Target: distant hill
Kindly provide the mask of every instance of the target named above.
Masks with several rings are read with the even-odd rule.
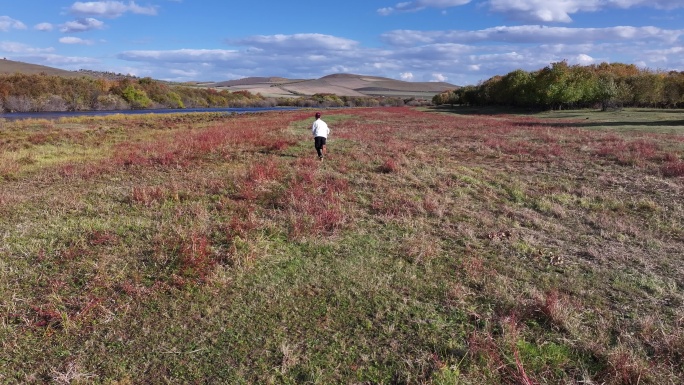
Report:
[[[211,87],[226,88],[230,90],[247,90],[254,93],[259,93],[265,96],[308,96],[321,93],[328,93],[340,96],[385,96],[429,98],[443,91],[458,88],[456,85],[443,82],[409,82],[376,76],[368,76],[352,74],[331,74],[318,79],[295,79],[256,77],[247,78],[204,85]]]
[[[252,77],[204,85],[210,87],[225,88],[231,90],[247,90],[253,93],[259,93],[265,96],[308,96],[320,93],[331,93],[340,96],[382,96],[430,98],[435,95],[446,90],[458,88],[458,86],[444,82],[410,82],[381,77],[352,74],[331,74],[318,79],[292,79],[268,77]]]
[[[31,74],[37,74],[44,73],[48,75],[68,77],[81,77],[86,76],[77,72],[64,70],[51,67],[4,59],[0,59],[0,74],[12,74],[16,73]]]
[[[412,97],[429,99],[436,94],[451,89],[460,88],[455,85],[443,82],[410,82],[381,77],[339,73],[325,76],[318,79],[290,79],[279,77],[249,77],[235,80],[216,82],[189,82],[185,84],[211,88],[218,88],[233,91],[246,90],[254,94],[259,93],[265,97],[288,97],[309,96],[321,93],[328,93],[340,96],[360,97],[365,96]],[[0,59],[0,74],[11,74],[15,73],[34,74],[44,73],[48,75],[71,77],[82,77],[105,78],[114,80],[132,76],[91,70],[68,71],[50,67],[4,59]]]
[[[264,84],[270,85],[272,84],[287,83],[296,81],[298,80],[292,80],[280,77],[249,77],[240,79],[213,83],[212,86],[217,87],[229,87],[249,85]]]

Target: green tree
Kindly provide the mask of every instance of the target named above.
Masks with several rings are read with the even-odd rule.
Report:
[[[125,101],[128,102],[131,107],[132,108],[136,109],[149,107],[152,103],[152,102],[147,95],[144,90],[137,87],[133,84],[130,84],[122,90],[122,96]]]

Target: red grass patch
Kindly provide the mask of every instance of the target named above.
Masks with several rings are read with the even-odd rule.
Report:
[[[34,306],[31,308],[33,315],[33,321],[32,325],[35,327],[49,327],[53,328],[58,329],[62,328],[63,319],[61,313],[54,307],[56,306],[49,304],[51,305],[38,306]]]
[[[680,177],[684,176],[684,161],[671,161],[661,166],[661,173],[666,177]]]
[[[158,186],[133,186],[131,194],[131,200],[132,202],[141,204],[148,207],[153,205],[161,203],[165,199],[166,193],[164,189]]]
[[[298,178],[290,183],[279,204],[288,212],[289,234],[292,238],[300,238],[317,234],[331,234],[340,229],[347,220],[348,214],[344,206],[344,200],[348,193],[349,186],[346,180],[331,177],[321,178],[313,170],[299,168],[297,173]],[[307,164],[307,162],[299,162],[298,166],[302,164]]]
[[[399,170],[399,166],[396,160],[391,158],[388,158],[379,166],[378,171],[382,173],[394,173],[398,171]]]
[[[268,159],[264,161],[258,161],[250,167],[247,177],[250,181],[259,182],[273,180],[277,179],[283,174],[278,167],[278,164],[272,159]]]
[[[88,234],[88,243],[93,246],[108,245],[112,245],[116,243],[119,239],[117,235],[107,231],[102,231],[96,230]]]
[[[202,283],[206,282],[208,276],[216,264],[216,262],[211,251],[209,239],[205,236],[197,234],[191,234],[190,238],[182,242],[180,249],[179,270],[181,277]]]

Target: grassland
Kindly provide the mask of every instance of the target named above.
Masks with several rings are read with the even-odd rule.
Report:
[[[348,384],[675,384],[684,382],[684,131],[675,113],[664,131],[653,111],[626,111],[626,115],[562,115],[464,114],[462,110],[423,111],[406,108],[336,110],[323,117],[332,128],[328,159],[318,162],[309,135],[310,113],[301,111],[232,116],[199,114],[2,122],[0,132],[0,383],[73,384],[203,383]],[[622,130],[625,122],[643,122]]]

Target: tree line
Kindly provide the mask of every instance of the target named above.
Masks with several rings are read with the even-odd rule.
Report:
[[[567,61],[555,62],[540,70],[529,72],[519,69],[502,76],[495,76],[475,86],[466,86],[458,89],[446,91],[434,96],[432,102],[437,105],[506,106],[545,109],[586,108],[600,107],[603,111],[611,108],[634,107],[678,108],[684,107],[684,72],[643,69],[631,64],[613,63],[603,63],[596,65],[568,65]]]
[[[348,97],[329,94],[318,94],[311,96],[269,98],[243,90],[237,91],[219,90],[210,88],[168,83],[147,78],[129,78],[113,79],[89,77],[70,78],[44,74],[16,74],[0,75],[0,112],[80,111],[99,110],[209,108],[238,107],[273,107],[277,106],[326,107],[394,106],[424,104],[430,102],[390,97]]]

